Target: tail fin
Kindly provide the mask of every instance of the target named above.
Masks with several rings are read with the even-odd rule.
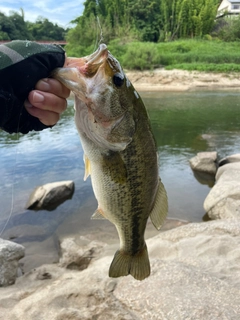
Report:
[[[150,266],[147,249],[146,244],[144,248],[141,252],[140,252],[133,256],[127,254],[119,250],[116,252],[112,262],[110,266],[109,272],[109,276],[114,278],[122,276],[126,276],[130,273],[134,278],[138,280],[142,280],[149,276],[150,274]]]

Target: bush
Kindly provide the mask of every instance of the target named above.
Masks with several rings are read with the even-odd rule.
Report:
[[[138,69],[142,70],[147,69],[152,69],[157,66],[159,65],[159,58],[156,46],[154,43],[150,43],[144,42],[145,43],[136,42],[126,45],[126,51],[124,55],[122,56],[121,61],[124,67],[130,69]]]

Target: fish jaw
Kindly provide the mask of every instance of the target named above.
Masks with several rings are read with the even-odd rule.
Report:
[[[105,62],[107,58],[107,54],[108,52],[106,44],[101,44],[96,52],[88,56],[80,58],[68,57],[66,59],[63,68],[58,68],[53,71],[52,76],[61,82],[67,87],[84,102],[90,104],[87,98],[88,94],[92,91],[94,86],[90,85],[91,81],[89,81],[97,72],[99,69]]]
[[[65,68],[58,68],[53,71],[52,76],[54,78],[58,80],[62,83],[68,88],[72,91],[73,91],[76,96],[82,101],[87,102],[86,95],[85,93],[87,89],[86,88],[86,81],[82,78],[78,68],[67,67]]]

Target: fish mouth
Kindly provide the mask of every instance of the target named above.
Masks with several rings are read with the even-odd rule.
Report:
[[[90,55],[81,58],[77,58],[67,57],[65,63],[63,67],[66,68],[77,68],[80,72],[81,73],[88,77],[92,77],[96,74],[98,70],[106,61],[108,57],[109,52],[106,44],[100,44],[98,48],[95,52]]]

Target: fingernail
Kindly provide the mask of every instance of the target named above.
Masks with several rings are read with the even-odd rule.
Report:
[[[39,81],[38,85],[38,89],[44,91],[48,91],[50,90],[50,86],[48,82],[48,79],[41,79],[43,80]]]
[[[44,96],[41,94],[37,92],[34,92],[33,95],[33,102],[36,103],[43,102],[44,100]]]

